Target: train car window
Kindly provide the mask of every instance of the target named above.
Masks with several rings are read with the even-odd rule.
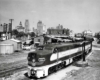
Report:
[[[60,52],[68,50],[68,46],[62,46],[64,47],[59,47],[58,50]]]
[[[67,50],[75,48],[74,47],[74,45],[69,45]]]
[[[81,46],[82,45],[76,44],[75,43],[74,48],[77,48]]]
[[[64,46],[63,48],[62,46],[62,51],[64,51],[68,50],[68,46]]]
[[[66,45],[68,46],[64,46],[63,50],[65,51],[71,49],[71,45]]]
[[[60,48],[57,48],[58,52],[61,52],[62,51],[62,47],[58,47]]]

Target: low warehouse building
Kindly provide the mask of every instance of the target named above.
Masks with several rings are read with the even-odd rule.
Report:
[[[0,44],[0,54],[10,54],[14,53],[14,48],[13,44]]]
[[[14,39],[10,39],[8,40],[2,41],[0,44],[12,44],[14,48],[14,51],[21,51],[22,49],[22,42],[18,40]]]

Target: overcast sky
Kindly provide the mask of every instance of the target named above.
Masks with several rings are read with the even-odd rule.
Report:
[[[0,23],[4,23],[4,22],[8,23],[10,18],[14,19],[13,24],[13,28],[15,28],[15,26],[19,25],[19,23],[21,20],[24,27],[25,19],[28,19],[30,24],[30,28],[35,27],[36,29],[37,22],[40,20],[45,24],[47,28],[50,27],[55,27],[59,24],[63,25],[63,27],[68,28],[74,31],[75,32],[82,32],[84,30],[91,30],[92,32],[96,32],[100,31],[100,0],[0,0]]]

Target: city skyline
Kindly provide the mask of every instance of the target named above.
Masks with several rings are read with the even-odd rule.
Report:
[[[24,24],[26,19],[28,19],[30,24],[31,30],[34,26],[35,29],[37,27],[37,23],[40,19],[46,26],[46,28],[52,27],[56,27],[59,24],[63,25],[64,28],[68,28],[74,31],[75,32],[82,32],[84,30],[91,30],[93,32],[98,32],[100,29],[100,4],[99,6],[100,1],[98,0],[0,0],[0,24],[5,23],[9,23],[9,19],[14,19],[13,24],[13,28],[14,28],[18,25],[20,21]]]

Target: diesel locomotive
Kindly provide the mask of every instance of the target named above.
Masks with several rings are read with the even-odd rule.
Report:
[[[64,43],[48,44],[43,46],[43,49],[37,49],[37,50],[33,52],[29,52],[28,55],[27,60],[28,58],[28,74],[29,78],[31,76],[37,77],[38,78],[47,76],[52,73],[68,65],[74,61],[77,60],[78,57],[82,56],[83,52],[83,42],[78,42],[74,43]],[[84,42],[85,44],[85,53],[87,54],[91,52],[92,50],[92,42],[90,41],[86,41]]]

